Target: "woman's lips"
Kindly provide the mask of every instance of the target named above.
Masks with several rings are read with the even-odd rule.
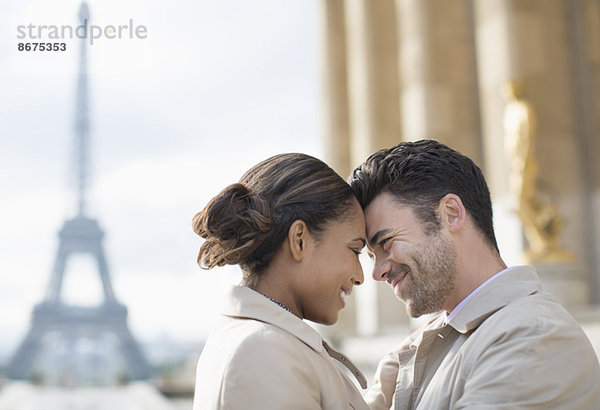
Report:
[[[342,305],[342,309],[343,308],[347,305],[346,304],[345,298],[351,294],[352,290],[344,287],[343,286],[340,290],[339,294]]]

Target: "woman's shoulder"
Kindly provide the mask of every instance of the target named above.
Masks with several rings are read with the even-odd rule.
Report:
[[[210,336],[203,350],[197,368],[196,387],[197,395],[216,400],[221,403],[226,403],[228,408],[293,408],[295,400],[298,400],[298,391],[302,391],[302,397],[308,397],[312,404],[309,408],[318,408],[320,393],[319,383],[320,375],[314,360],[314,355],[307,351],[308,348],[292,335],[271,324],[252,319],[230,318],[220,323]],[[274,406],[258,407],[268,395]],[[277,386],[277,394],[272,391],[273,386]]]
[[[275,353],[275,351],[292,351],[297,354],[307,349],[312,350],[293,334],[273,324],[254,319],[234,318],[227,318],[219,327],[217,331],[211,335],[211,338],[221,339],[221,343],[226,340],[234,346],[236,350],[242,352],[246,351],[255,352],[259,352],[265,350]]]
[[[319,355],[292,334],[272,324],[250,319],[229,318],[229,320],[224,321],[209,338],[204,348],[202,355],[207,362],[218,363],[225,373],[233,372],[237,373],[239,369],[249,368],[267,370],[271,374],[277,374],[280,367],[283,373],[291,366],[303,369],[303,373],[307,372],[313,375],[318,367]]]

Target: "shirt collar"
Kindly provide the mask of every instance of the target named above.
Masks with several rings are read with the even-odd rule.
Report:
[[[475,294],[469,295],[469,299],[453,317],[449,317],[448,324],[461,333],[466,333],[476,328],[491,314],[517,299],[541,291],[541,285],[539,277],[531,266],[517,266],[502,271],[495,275],[493,279],[476,289]]]
[[[459,303],[450,313],[445,316],[444,325],[450,322],[474,296],[492,281],[501,275],[516,267],[510,267],[505,269],[504,269],[489,278],[480,285]]]
[[[254,319],[273,325],[293,335],[302,341],[314,350],[321,353],[324,349],[322,339],[316,330],[295,315],[287,311],[259,293],[245,286],[233,286],[226,295],[224,305],[222,310],[222,314],[230,317]]]

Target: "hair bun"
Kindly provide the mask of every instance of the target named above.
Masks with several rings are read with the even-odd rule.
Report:
[[[200,248],[198,259],[200,266],[207,269],[228,264],[245,264],[251,260],[251,255],[266,237],[273,226],[272,211],[269,203],[258,195],[251,193],[247,187],[239,182],[230,185],[213,198],[203,210],[195,215],[192,222],[194,232],[206,240]]]

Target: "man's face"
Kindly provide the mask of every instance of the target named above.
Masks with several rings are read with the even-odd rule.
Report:
[[[413,317],[441,310],[447,297],[454,289],[454,282],[456,274],[456,252],[450,240],[445,237],[443,228],[426,236],[421,222],[408,205],[400,205],[390,193],[382,193],[377,196],[365,210],[368,246],[369,252],[374,259],[373,278],[378,281],[385,281],[389,283],[397,297],[405,303],[408,313]]]

